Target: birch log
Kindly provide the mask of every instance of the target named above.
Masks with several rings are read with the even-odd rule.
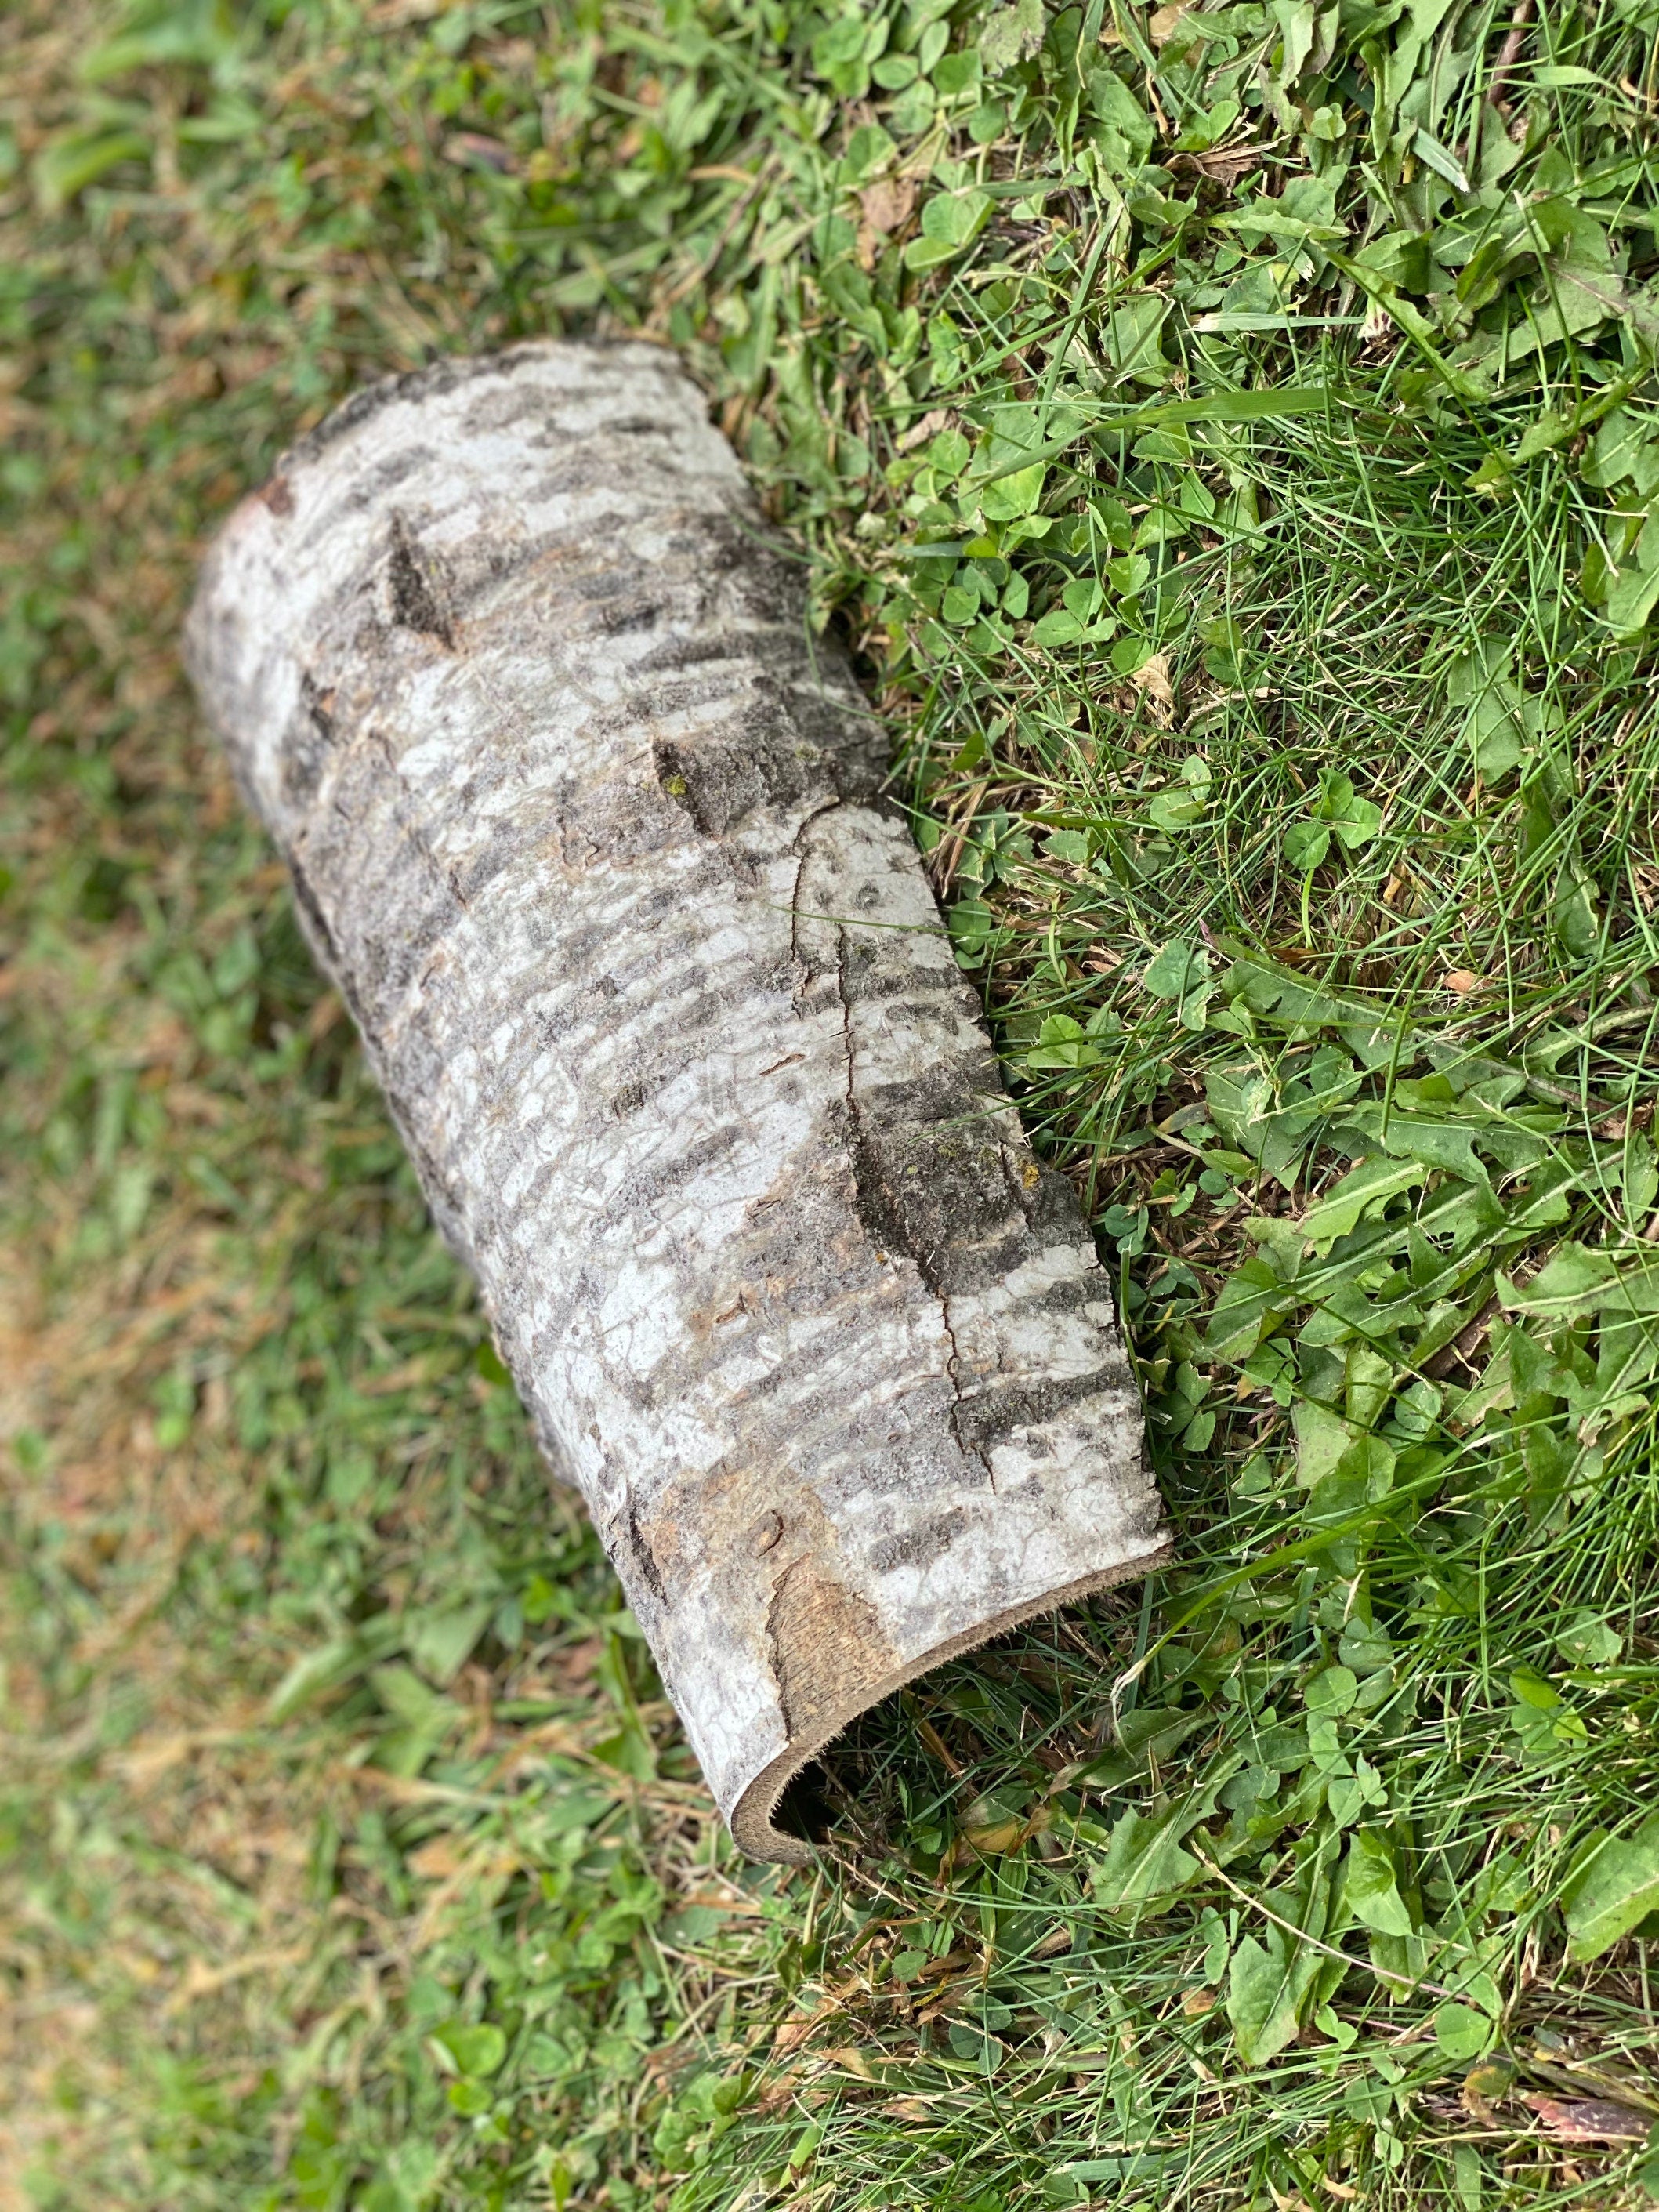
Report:
[[[498,1344],[555,1471],[584,1496],[738,1843],[763,1859],[808,1855],[773,1819],[785,1784],[850,1717],[921,1672],[1031,1615],[1146,1570],[1164,1545],[1109,1289],[1069,1184],[1036,1161],[1004,1093],[974,995],[959,976],[902,814],[881,799],[882,735],[840,662],[807,634],[798,567],[765,527],[734,460],[673,358],[652,346],[538,343],[388,381],[356,398],[296,448],[229,523],[210,557],[188,629],[191,672],[247,795],[283,853],[311,939],[351,1010],[444,1235],[477,1278]]]

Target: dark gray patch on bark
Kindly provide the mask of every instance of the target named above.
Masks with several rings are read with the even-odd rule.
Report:
[[[627,605],[605,607],[601,613],[599,627],[605,635],[620,636],[653,629],[659,626],[662,611],[659,602],[648,599],[637,599]]]
[[[972,1096],[954,1069],[939,1075],[872,1088],[859,1099],[849,1132],[860,1216],[880,1248],[913,1259],[934,1295],[949,1297],[983,1287],[1015,1263],[1030,1237],[1026,1218],[1011,1202],[1001,1167],[1001,1134],[988,1120],[986,1097]]]
[[[909,1259],[916,1265],[929,1291],[939,1297],[943,1288],[939,1248],[907,1218],[901,1193],[890,1176],[890,1163],[882,1157],[884,1149],[868,1130],[861,1109],[849,1115],[850,1150],[859,1216],[878,1253]]]
[[[653,748],[659,781],[707,837],[720,838],[757,807],[793,810],[816,793],[840,798],[854,796],[868,775],[867,764],[848,754],[846,742],[854,718],[837,702],[785,688],[769,674],[751,679],[747,702],[700,732],[695,741],[659,741]]]
[[[295,806],[307,805],[315,794],[336,740],[333,692],[320,690],[309,669],[301,672],[300,702],[283,748],[282,781],[283,799]]]
[[[438,639],[448,650],[455,649],[456,634],[447,586],[435,559],[422,551],[402,515],[393,514],[388,570],[393,620],[400,625]]]
[[[1038,1162],[1039,1173],[1035,1183],[1026,1183],[1017,1162],[1005,1153],[1005,1177],[1035,1237],[1044,1242],[1079,1223],[1080,1210],[1077,1192],[1066,1176],[1050,1166]]]
[[[647,1212],[668,1194],[695,1182],[705,1168],[730,1153],[738,1141],[738,1132],[728,1127],[715,1131],[665,1164],[640,1169],[624,1178],[612,1199],[595,1218],[595,1228],[617,1227],[634,1212]]]
[[[873,1544],[869,1552],[870,1563],[878,1572],[888,1573],[901,1566],[918,1567],[929,1565],[947,1550],[968,1524],[967,1515],[959,1508],[955,1508],[930,1522]]]
[[[1124,1386],[1121,1370],[1104,1366],[1086,1374],[1047,1380],[1036,1384],[993,1385],[967,1395],[958,1403],[954,1421],[966,1448],[981,1451],[1020,1428],[1036,1426],[1066,1407]]]
[[[659,1607],[667,1602],[664,1583],[653,1551],[641,1527],[636,1502],[630,1498],[625,1516],[621,1525],[629,1564]]]
[[[386,459],[354,486],[343,504],[359,513],[378,506],[386,496],[411,478],[419,476],[429,467],[434,456],[425,448],[415,447]],[[336,518],[327,514],[311,525],[302,543],[306,544],[325,538]]]
[[[467,905],[496,878],[513,866],[525,842],[521,828],[507,823],[495,823],[491,828],[486,849],[465,867],[450,872],[452,883],[461,902]]]

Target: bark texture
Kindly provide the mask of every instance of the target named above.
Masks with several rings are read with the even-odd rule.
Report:
[[[807,636],[798,569],[768,531],[692,384],[654,347],[539,343],[386,382],[355,399],[295,451],[231,520],[210,558],[188,630],[191,671],[250,799],[282,848],[314,945],[349,1004],[445,1236],[477,1276],[497,1340],[556,1472],[585,1496],[714,1791],[743,1847],[762,1858],[806,1856],[772,1819],[786,1780],[854,1715],[925,1668],[1037,1612],[1146,1569],[1164,1546],[1109,1290],[1070,1187],[1032,1157],[900,813],[879,799],[884,744],[847,672]]]

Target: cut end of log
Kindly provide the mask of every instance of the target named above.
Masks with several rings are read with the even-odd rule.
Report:
[[[730,1826],[734,1839],[749,1856],[758,1861],[806,1864],[817,1856],[812,1841],[777,1823],[791,1784],[860,1716],[927,1673],[1042,1615],[1082,1601],[1125,1581],[1136,1578],[1167,1562],[1173,1547],[1164,1540],[1146,1556],[1095,1573],[1006,1610],[978,1626],[951,1637],[884,1677],[854,1688],[849,1684],[842,1698],[792,1735],[788,1747],[747,1786],[731,1811]]]
[[[714,1794],[744,1848],[761,1858],[807,1855],[774,1819],[785,1785],[852,1717],[923,1671],[1032,1616],[1156,1565],[1166,1549],[1111,1293],[1070,1184],[1036,1159],[1004,1091],[977,1002],[957,970],[902,812],[883,797],[884,735],[838,658],[807,634],[798,564],[765,526],[732,456],[672,355],[633,344],[534,344],[388,381],[341,409],[234,516],[210,558],[188,629],[191,669],[243,787],[288,860],[301,920],[353,1014],[441,1230],[469,1266],[551,1468],[584,1495]]]

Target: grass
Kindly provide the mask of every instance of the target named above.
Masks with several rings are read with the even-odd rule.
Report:
[[[0,1777],[0,2203],[64,2208],[891,2207],[1639,2204],[1653,2196],[1656,1587],[1653,705],[1651,10],[1467,8],[848,10],[784,5],[29,5],[0,23],[5,769],[0,780],[0,1435],[6,1758]],[[447,349],[591,324],[651,330],[692,361],[890,720],[916,825],[1027,1113],[1112,1240],[1180,1565],[936,1674],[860,1723],[825,1767],[830,1840],[806,1875],[734,1860],[586,1525],[550,1494],[464,1284],[438,1246],[349,1036],[181,688],[173,643],[198,544],[283,443],[362,377]]]

